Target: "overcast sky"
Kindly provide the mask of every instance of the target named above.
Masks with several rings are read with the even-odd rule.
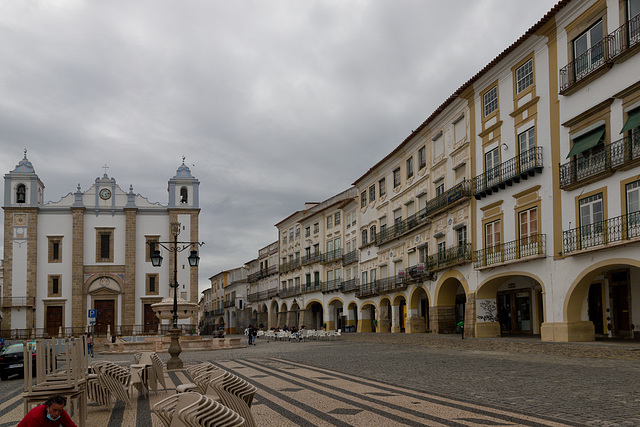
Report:
[[[200,239],[206,243],[201,250],[200,289],[208,285],[208,277],[256,258],[258,249],[278,239],[275,224],[304,206],[307,201],[322,201],[342,191],[396,147],[452,93],[539,20],[557,0],[285,0],[281,1],[139,0],[82,1],[78,0],[0,0],[0,173],[12,171],[27,148],[28,157],[45,186],[45,201],[57,201],[80,185],[85,192],[108,164],[108,172],[125,192],[130,187],[153,202],[167,203],[167,180],[174,176],[183,155],[194,176],[200,180]]]

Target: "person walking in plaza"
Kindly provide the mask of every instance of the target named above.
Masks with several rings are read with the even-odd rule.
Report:
[[[251,337],[251,344],[256,345],[255,343],[257,336],[257,329],[255,325],[251,325],[253,326],[251,327],[249,333]]]
[[[252,324],[250,325],[249,325],[247,333],[248,337],[248,345],[252,345],[253,343],[253,330],[254,326]]]
[[[91,333],[87,333],[87,339],[86,337],[87,347],[87,351],[89,356],[94,357],[93,350],[93,338]]]
[[[70,417],[64,409],[66,402],[66,397],[59,395],[54,395],[47,400],[44,405],[37,406],[27,413],[27,414],[18,425],[18,427],[36,427],[47,426],[56,427],[60,426],[65,427],[77,427]]]

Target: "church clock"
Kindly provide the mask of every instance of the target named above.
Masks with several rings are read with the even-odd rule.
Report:
[[[108,200],[111,196],[111,192],[109,189],[105,188],[104,188],[100,190],[99,194],[102,200]]]

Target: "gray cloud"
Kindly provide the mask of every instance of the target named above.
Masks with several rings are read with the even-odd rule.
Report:
[[[178,2],[165,0],[90,2],[75,0],[45,0],[28,2],[1,1],[0,28],[0,150],[0,170],[12,171],[24,148],[46,187],[45,199],[57,200],[75,189],[78,183],[86,190],[101,173],[103,164],[124,190],[130,186],[152,201],[167,202],[166,183],[185,156],[194,175],[201,180],[201,239],[207,242],[202,251],[201,288],[209,276],[256,258],[258,249],[277,239],[275,224],[303,206],[305,201],[321,201],[343,190],[401,142],[454,91],[551,9],[555,1],[510,0],[400,1],[366,0],[194,1]]]

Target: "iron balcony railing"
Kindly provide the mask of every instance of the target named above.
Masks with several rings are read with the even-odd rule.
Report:
[[[564,189],[585,180],[611,171],[617,168],[624,167],[636,160],[640,159],[640,137],[626,137],[605,146],[600,149],[590,153],[588,156],[580,155],[572,157],[570,161],[564,164],[560,165],[560,187]]]
[[[336,260],[340,260],[342,257],[343,252],[341,248],[337,249],[334,249],[334,250],[323,253],[321,257],[321,262],[324,263],[332,262]]]
[[[342,265],[345,266],[354,263],[358,261],[358,255],[357,250],[353,250],[353,251],[347,253],[342,256]]]
[[[608,38],[609,44],[609,59],[613,60],[633,47],[640,44],[640,14],[638,14],[613,32],[609,34]]]
[[[434,271],[456,265],[463,264],[472,260],[471,244],[465,244],[450,248],[428,256],[425,268],[429,271]]]
[[[475,198],[478,200],[510,185],[514,182],[518,182],[522,179],[526,179],[537,172],[541,172],[543,166],[542,147],[534,147],[502,163],[480,175],[476,176],[473,180],[473,189]]]
[[[311,264],[316,262],[320,262],[322,255],[319,251],[310,255],[305,255],[302,259],[301,263],[302,265],[306,265]]]
[[[272,288],[272,289],[265,290],[252,293],[248,294],[247,299],[248,302],[255,302],[259,301],[266,300],[273,297],[277,294],[278,290],[276,288]]]
[[[319,291],[323,288],[322,287],[323,282],[319,281],[315,281],[313,282],[305,283],[302,287],[302,293],[309,293]]]
[[[534,256],[546,255],[546,234],[537,234],[502,244],[475,251],[473,257],[474,268],[479,268],[514,260],[526,258]]]
[[[15,307],[35,307],[35,297],[29,297],[23,296],[25,297],[0,297],[0,306],[4,308]]]
[[[620,242],[640,238],[640,211],[636,211],[628,214],[583,226],[569,230],[563,232],[563,249],[564,253],[570,253],[579,251],[594,247],[606,245],[610,243]]]
[[[428,271],[426,267],[425,263],[420,263],[410,267],[404,272],[408,276],[406,280],[412,280],[421,281],[429,279],[433,276],[432,272]]]
[[[84,335],[87,331],[91,332],[95,337],[105,337],[107,332],[106,328],[97,328],[94,326],[54,327],[42,328],[0,329],[0,338],[20,340],[40,338],[77,337]],[[160,331],[160,334],[167,334],[173,325],[161,325],[123,325],[110,328],[110,334],[125,338],[132,336],[155,335]],[[179,324],[178,327],[182,330],[184,334],[195,334],[197,331],[197,324]]]
[[[578,83],[582,81],[603,67],[609,67],[621,56],[640,43],[640,14],[636,16],[611,33],[606,36],[588,50],[561,69],[559,73],[560,81],[560,94],[566,93]]]
[[[212,316],[219,316],[224,314],[224,309],[216,309],[211,312],[212,314]]]
[[[336,291],[341,291],[342,289],[342,283],[341,279],[334,279],[334,280],[323,282],[321,286],[321,289],[323,293]]]
[[[378,292],[377,281],[373,281],[362,285],[357,289],[355,294],[357,298],[361,298],[376,295]]]
[[[234,307],[235,305],[235,299],[231,299],[233,300],[228,300],[223,303],[224,308]]]
[[[405,289],[407,287],[408,283],[407,277],[403,271],[396,275],[390,277],[378,279],[377,282],[377,292],[380,293],[388,292]]]
[[[278,271],[278,266],[269,266],[271,267],[261,269],[261,270],[255,273],[250,274],[248,277],[248,281],[250,282],[254,282],[273,274],[276,274]]]
[[[283,274],[296,269],[300,267],[301,263],[300,257],[295,259],[282,263],[279,268],[281,274]]]
[[[302,293],[300,285],[296,285],[292,287],[280,288],[278,292],[280,298],[284,298],[293,296],[297,296],[301,294]]]
[[[571,88],[572,86],[581,81],[608,63],[608,35],[585,52],[576,58],[564,67],[560,69],[559,75],[560,79],[560,94],[562,94]]]
[[[342,292],[348,292],[355,291],[360,288],[359,287],[359,279],[357,278],[354,278],[347,280],[342,283]]]
[[[376,245],[380,245],[386,242],[401,236],[428,222],[430,217],[442,210],[456,203],[462,199],[472,195],[472,188],[470,180],[464,180],[445,192],[428,201],[425,207],[417,213],[410,216],[407,219],[400,221],[393,226],[387,228],[376,233],[375,239]]]

